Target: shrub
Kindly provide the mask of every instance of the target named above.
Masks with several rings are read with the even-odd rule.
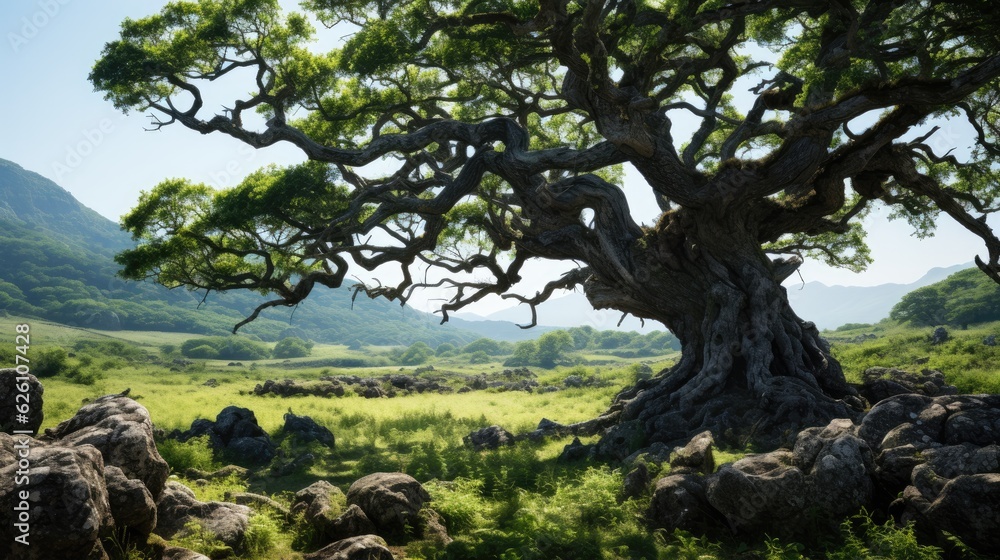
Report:
[[[158,451],[174,472],[182,473],[191,468],[211,471],[218,467],[214,459],[213,451],[209,442],[209,435],[189,439],[185,443],[172,439],[167,439],[157,444]]]
[[[70,369],[67,352],[61,348],[53,348],[46,350],[40,350],[33,358],[31,364],[31,373],[40,378],[53,376],[68,372]]]
[[[432,349],[424,342],[419,341],[414,343],[409,347],[400,355],[399,362],[405,365],[417,365],[425,363],[434,353]]]
[[[194,338],[185,341],[181,346],[181,352],[185,357],[197,359],[252,360],[267,359],[271,353],[267,347],[261,343],[241,336],[231,336],[227,337],[216,337]],[[211,352],[203,348],[205,345],[217,353],[213,356]]]
[[[312,342],[303,340],[296,337],[289,337],[281,340],[276,344],[272,352],[273,358],[293,358],[306,357],[310,355],[313,346]]]
[[[203,344],[187,350],[184,354],[186,357],[196,359],[216,359],[220,356],[218,350],[207,344]]]

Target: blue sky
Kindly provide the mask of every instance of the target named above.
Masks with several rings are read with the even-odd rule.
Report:
[[[127,17],[140,17],[157,11],[165,3],[158,0],[103,0],[99,3],[76,0],[13,0],[0,3],[0,65],[5,77],[0,91],[6,128],[0,140],[0,156],[54,180],[88,206],[115,221],[133,205],[139,193],[168,177],[186,177],[221,187],[235,183],[247,173],[269,163],[288,164],[303,160],[299,152],[289,147],[274,147],[261,151],[252,150],[227,137],[200,135],[176,125],[157,132],[143,131],[150,124],[147,116],[139,114],[122,115],[93,90],[86,77],[105,42],[115,39],[120,21]],[[846,285],[872,285],[890,282],[910,283],[931,268],[970,262],[976,253],[986,253],[978,239],[944,218],[935,238],[915,240],[907,223],[886,221],[884,212],[875,212],[867,221],[875,262],[866,273],[858,274],[809,263],[802,268],[804,280]],[[648,222],[655,218],[640,209],[656,208],[635,174],[628,174],[626,188],[639,219]],[[944,126],[938,140],[963,147],[971,141],[962,125]]]

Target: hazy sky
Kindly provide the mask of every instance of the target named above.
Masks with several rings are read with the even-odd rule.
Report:
[[[4,114],[5,131],[0,140],[0,156],[49,178],[65,188],[86,205],[115,221],[133,205],[139,193],[170,177],[185,177],[222,187],[233,184],[250,171],[268,163],[287,164],[303,160],[297,149],[279,146],[256,152],[232,139],[217,135],[203,136],[176,125],[157,132],[146,132],[150,119],[142,114],[121,115],[93,89],[86,78],[104,43],[115,38],[121,19],[155,13],[165,2],[157,0],[104,0],[95,3],[78,0],[10,0],[0,3],[0,28],[4,39],[0,49],[0,64],[4,77],[0,93]],[[981,241],[944,218],[934,239],[916,240],[905,222],[886,222],[884,211],[871,215],[868,226],[875,262],[866,273],[857,274],[808,262],[802,269],[804,280],[846,285],[872,285],[890,282],[909,283],[931,268],[970,262],[977,253],[986,254]],[[655,217],[647,211],[656,206],[635,174],[628,175],[626,187],[639,221],[650,222]],[[934,140],[941,145],[964,147],[971,143],[967,128],[957,123],[944,127]]]

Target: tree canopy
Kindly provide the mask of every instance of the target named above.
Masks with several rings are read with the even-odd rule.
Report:
[[[1000,320],[1000,287],[973,269],[967,269],[954,274],[942,281],[913,291],[907,294],[892,308],[890,319],[926,326],[955,325],[964,327],[971,324],[988,322]]]
[[[120,39],[108,43],[90,78],[120,110],[151,110],[157,127],[177,123],[203,133],[221,132],[258,148],[289,141],[312,161],[297,167],[263,169],[232,190],[218,192],[185,180],[167,181],[145,195],[124,224],[141,244],[120,257],[127,276],[214,290],[246,288],[277,295],[276,305],[300,302],[316,284],[341,285],[351,260],[366,268],[397,261],[404,269],[398,286],[369,288],[370,293],[405,299],[415,285],[413,265],[431,265],[453,274],[440,282],[458,289],[445,313],[493,293],[509,293],[528,257],[571,259],[583,265],[551,286],[574,287],[598,269],[605,275],[632,276],[638,268],[629,247],[643,243],[644,231],[631,220],[620,188],[621,164],[629,162],[641,173],[666,212],[678,207],[751,204],[757,209],[755,238],[771,252],[815,254],[834,264],[862,268],[869,258],[857,220],[874,201],[886,202],[924,231],[942,210],[985,239],[990,253],[984,268],[996,271],[1000,244],[975,212],[990,212],[996,194],[998,29],[978,14],[989,7],[987,0],[884,2],[837,1],[491,2],[305,2],[308,14],[282,14],[276,0],[216,0],[171,3],[155,16],[123,22]],[[936,117],[964,118],[978,131],[974,149],[962,159],[930,148],[937,129],[918,126]],[[204,107],[202,85],[242,71],[251,93],[222,107]],[[317,53],[313,21],[350,33],[339,48]],[[371,176],[367,164],[389,161]],[[477,272],[475,281],[458,279],[463,272]],[[694,120],[691,131],[673,125]],[[264,118],[245,119],[251,110]]]
[[[222,133],[258,149],[285,142],[302,150],[308,164],[260,170],[232,189],[219,191],[185,180],[168,180],[145,194],[123,223],[139,244],[118,256],[126,276],[209,290],[249,289],[275,296],[266,306],[297,304],[317,285],[340,286],[354,264],[368,270],[398,264],[399,281],[358,287],[369,295],[405,300],[422,285],[452,289],[442,316],[495,293],[535,306],[558,289],[582,286],[592,304],[664,322],[683,343],[683,358],[661,389],[683,407],[740,386],[758,397],[797,387],[823,402],[851,393],[814,326],[795,317],[779,284],[809,255],[858,270],[870,261],[859,219],[876,204],[885,204],[926,234],[943,212],[982,239],[987,251],[976,263],[1000,282],[1000,242],[985,220],[996,209],[1000,84],[1000,31],[987,0],[623,0],[349,1],[307,0],[301,13],[283,14],[276,0],[206,0],[170,3],[157,15],[123,22],[119,39],[107,44],[89,78],[119,109],[150,111],[156,128],[178,124],[203,134]],[[624,164],[635,168],[662,212],[657,223],[639,226],[622,188]],[[536,294],[518,293],[523,267],[533,257],[577,264]],[[220,107],[205,103],[205,85],[224,79],[244,79],[249,93]],[[973,130],[967,152],[939,142],[957,121]],[[322,28],[346,39],[326,51],[312,42]],[[623,405],[625,416],[652,407]],[[646,393],[647,405],[668,402]]]

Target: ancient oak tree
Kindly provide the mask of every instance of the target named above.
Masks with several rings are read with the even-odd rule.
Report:
[[[173,125],[224,135],[259,149],[283,142],[299,148],[309,162],[289,168],[265,168],[224,192],[183,180],[167,181],[146,193],[123,222],[138,244],[118,257],[126,276],[212,291],[246,289],[273,296],[262,308],[298,304],[317,286],[341,287],[350,265],[369,269],[398,263],[402,281],[362,288],[370,295],[404,300],[423,285],[452,290],[442,316],[494,293],[518,299],[532,309],[557,289],[581,287],[592,304],[663,323],[682,341],[683,355],[676,367],[621,394],[606,415],[588,427],[629,424],[650,441],[671,441],[705,426],[725,435],[776,438],[796,426],[854,414],[860,404],[815,327],[792,312],[781,284],[807,256],[855,269],[869,262],[859,219],[876,204],[889,205],[923,232],[943,213],[984,240],[987,255],[976,260],[983,272],[1000,281],[1000,243],[985,220],[996,208],[1000,81],[1000,26],[980,15],[992,9],[989,0],[619,0],[453,0],[306,0],[300,13],[284,14],[276,0],[208,0],[170,3],[158,15],[123,22],[119,40],[108,43],[89,78],[118,109],[149,111],[155,128]],[[522,267],[529,259],[556,259],[577,265],[538,294],[518,293]],[[637,224],[622,187],[623,166],[634,168],[659,205],[658,222]],[[239,78],[247,93],[218,107],[204,101],[208,84]],[[953,153],[938,140],[949,122],[968,128],[968,148]]]

